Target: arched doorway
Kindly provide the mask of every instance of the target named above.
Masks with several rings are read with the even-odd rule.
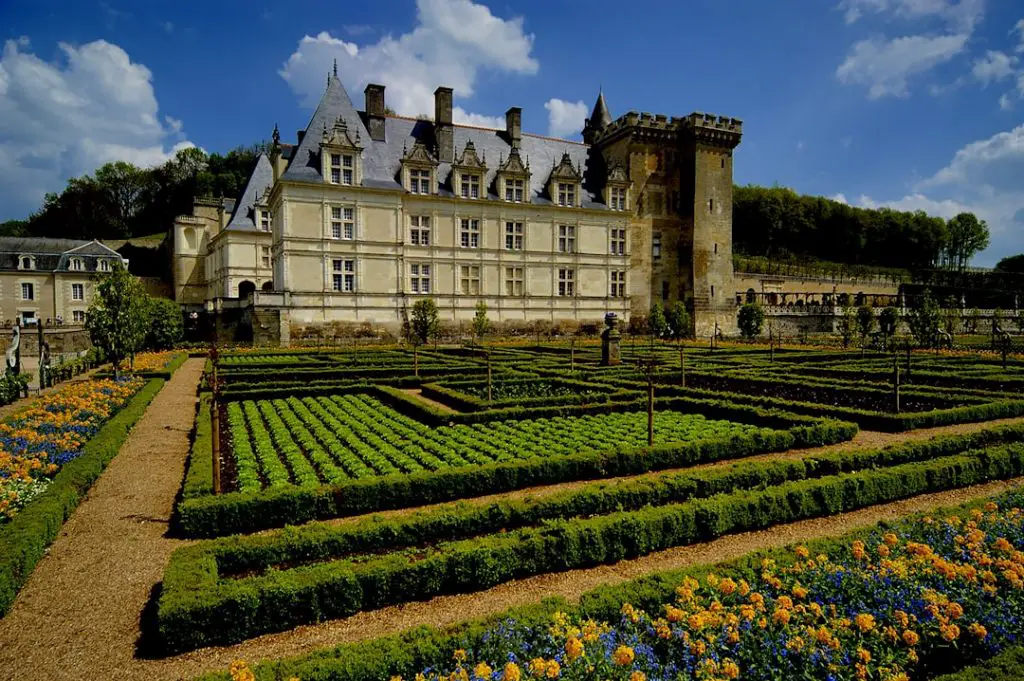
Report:
[[[748,288],[746,292],[746,302],[749,304],[754,304],[756,301],[756,291],[752,288]]]
[[[246,280],[240,283],[238,287],[238,297],[243,300],[248,298],[251,294],[255,292],[256,288],[255,284],[252,281]]]

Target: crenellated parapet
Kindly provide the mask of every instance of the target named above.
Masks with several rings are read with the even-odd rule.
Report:
[[[699,112],[695,112],[683,117],[669,117],[663,114],[630,111],[593,133],[594,144],[601,145],[610,143],[624,136],[628,136],[634,139],[652,142],[675,142],[681,135],[693,135],[699,143],[731,149],[738,145],[742,136],[742,121],[735,118]]]

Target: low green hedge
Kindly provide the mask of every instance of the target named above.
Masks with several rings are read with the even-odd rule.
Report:
[[[205,544],[205,551],[214,553],[220,575],[262,570],[294,561],[297,555],[304,561],[337,559],[346,555],[397,549],[534,526],[549,520],[591,516],[684,502],[714,495],[861,470],[888,467],[956,454],[974,448],[1024,440],[1024,425],[897,445],[875,450],[840,451],[793,460],[733,464],[727,467],[671,473],[622,481],[617,484],[595,483],[535,499],[530,497],[478,505],[453,504],[391,519],[375,517],[353,524],[314,523],[259,535],[225,537]]]
[[[81,455],[64,465],[46,489],[8,522],[0,526],[0,617],[9,610],[19,590],[58,533],[93,483],[120,449],[132,427],[142,415],[165,381],[161,379],[150,379],[125,407],[108,420],[84,446]]]
[[[220,495],[197,496],[195,486],[176,508],[175,529],[179,534],[195,538],[252,532],[287,525],[396,508],[411,507],[565,481],[599,479],[681,467],[692,464],[850,440],[856,433],[856,425],[842,422],[811,419],[775,411],[697,400],[666,401],[678,409],[702,413],[708,418],[736,420],[778,430],[736,435],[727,438],[603,452],[581,452],[566,456],[532,458],[481,466],[471,466],[348,481],[338,485],[312,488],[290,487],[251,493],[232,492]],[[193,461],[201,464],[209,455],[209,450],[193,455]],[[413,399],[396,390],[399,397]],[[615,405],[597,405],[607,410]]]
[[[395,553],[359,561],[337,561],[239,579],[218,580],[217,561],[199,545],[178,550],[167,569],[157,609],[157,621],[162,647],[173,653],[208,645],[228,644],[266,633],[447,593],[484,589],[515,579],[548,572],[597,566],[711,539],[727,534],[838,513],[921,494],[1017,476],[1024,472],[1024,444],[1013,444],[875,471],[867,471],[788,483],[760,491],[744,491],[695,501],[583,519],[553,521],[540,527],[443,544],[417,554]]]
[[[198,409],[195,422],[192,444],[182,494],[183,499],[188,499],[210,494],[213,488],[212,443],[212,420],[211,409],[212,395],[207,392],[200,394]]]
[[[539,396],[510,399],[497,399],[490,403],[486,399],[462,391],[465,386],[486,387],[486,381],[462,381],[424,384],[421,388],[421,392],[424,397],[440,402],[460,411],[476,411],[513,406],[540,406],[570,404],[586,404],[630,400],[636,398],[636,392],[605,385],[561,378],[517,377],[513,379],[496,380],[492,383],[521,384],[542,381],[577,390],[581,392],[562,395]],[[584,396],[584,391],[590,390],[591,394]]]
[[[990,659],[981,663],[967,667],[957,672],[936,677],[933,681],[1019,681],[1024,675],[1024,646],[1017,646],[1005,650],[1001,653]]]
[[[612,586],[600,586],[583,594],[576,603],[559,596],[546,598],[539,603],[517,607],[486,617],[465,621],[443,628],[421,625],[396,634],[324,648],[292,658],[262,662],[253,668],[257,681],[275,681],[295,677],[305,680],[334,681],[376,681],[394,676],[409,678],[427,667],[442,667],[451,663],[453,650],[474,649],[503,622],[513,620],[525,626],[548,626],[555,611],[598,621],[616,621],[625,602],[650,612],[657,612],[675,597],[675,590],[687,576],[702,579],[709,573],[754,581],[761,572],[761,561],[766,558],[774,560],[780,567],[793,564],[794,556],[791,546],[753,552],[732,560],[654,573]],[[853,540],[866,538],[878,529],[891,527],[891,523],[883,522],[838,536],[802,542],[814,556],[820,553],[835,556],[847,551]],[[929,511],[929,515],[964,513],[983,504],[987,499],[977,499],[956,507]],[[204,675],[196,681],[230,681],[229,672],[223,671]],[[900,519],[899,524],[916,522],[923,513]],[[974,681],[957,679],[942,679],[942,681]],[[1004,681],[997,677],[990,681]]]

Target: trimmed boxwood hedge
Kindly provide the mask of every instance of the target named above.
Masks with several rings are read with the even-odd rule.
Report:
[[[554,521],[538,527],[443,544],[418,554],[394,553],[362,561],[337,561],[239,579],[218,580],[217,560],[200,545],[177,550],[165,574],[163,590],[157,608],[158,635],[166,652],[178,652],[208,645],[227,644],[265,633],[447,593],[483,589],[512,580],[542,573],[607,564],[669,548],[713,539],[726,534],[829,515],[926,493],[1017,476],[1024,472],[1024,444],[1013,444],[875,471],[866,471],[788,483],[760,491],[743,491],[695,501],[583,519]]]
[[[259,535],[228,537],[204,544],[205,550],[215,555],[220,576],[255,571],[293,562],[298,558],[305,562],[330,560],[352,554],[390,550],[534,526],[549,520],[597,515],[689,501],[698,498],[848,472],[887,467],[961,453],[969,449],[1024,440],[1024,424],[872,450],[839,451],[800,459],[738,464],[711,469],[677,472],[623,480],[616,484],[594,483],[535,499],[530,497],[476,505],[452,504],[391,519],[374,517],[352,524],[314,523]]]
[[[709,418],[733,420],[778,430],[734,435],[729,438],[663,445],[647,448],[578,453],[565,456],[532,458],[481,466],[471,466],[348,481],[337,485],[311,488],[291,487],[257,492],[199,496],[200,484],[208,479],[202,474],[189,472],[189,478],[196,481],[176,509],[175,528],[178,533],[193,538],[252,532],[276,527],[388,509],[418,506],[559,482],[621,476],[680,467],[690,464],[850,440],[858,432],[851,423],[812,419],[775,411],[703,400],[681,399],[665,401],[669,408],[700,413]],[[641,403],[576,407],[554,407],[526,410],[507,410],[526,417],[552,414],[600,413],[640,408]],[[210,457],[209,451],[194,447],[192,460],[197,466]],[[410,398],[400,391],[377,386],[377,390],[400,399]],[[433,409],[416,400],[413,410]]]
[[[110,418],[84,446],[81,455],[64,465],[46,489],[8,522],[0,526],[0,617],[9,610],[19,590],[44,554],[47,547],[57,536],[63,524],[80,502],[89,488],[120,449],[130,431],[164,383],[164,379],[150,379],[123,408]]]
[[[1010,647],[989,660],[965,668],[957,672],[936,677],[933,681],[1019,681],[1024,675],[1024,646]]]
[[[632,391],[603,384],[591,383],[563,378],[544,378],[517,376],[513,378],[504,378],[492,382],[507,384],[545,382],[580,391],[568,394],[517,398],[513,399],[495,400],[489,404],[487,400],[463,391],[462,388],[469,386],[486,388],[486,381],[456,381],[440,383],[428,383],[421,386],[421,392],[424,397],[440,402],[460,411],[479,411],[510,406],[541,406],[567,404],[587,404],[636,399],[637,391]],[[591,391],[584,398],[584,391]]]
[[[486,635],[502,622],[512,619],[526,626],[548,626],[555,611],[600,621],[615,621],[619,617],[622,604],[629,603],[648,612],[657,612],[675,596],[675,590],[687,576],[703,580],[708,573],[753,581],[760,575],[762,559],[770,558],[780,566],[791,565],[795,557],[791,546],[753,552],[731,560],[654,573],[612,586],[604,585],[584,593],[576,603],[559,596],[546,598],[539,603],[515,607],[487,617],[464,621],[442,628],[421,625],[396,634],[324,648],[292,658],[262,662],[253,668],[257,681],[276,681],[294,677],[324,681],[376,681],[397,676],[408,678],[428,667],[441,667],[450,664],[454,649],[476,649]],[[803,543],[813,555],[824,553],[833,556],[845,553],[854,539],[867,539],[871,532],[892,527],[892,523],[884,522],[838,536],[811,540]],[[928,515],[963,513],[982,505],[988,499],[980,498],[955,507],[930,511]],[[230,681],[229,673],[225,671],[203,675],[196,681]],[[900,519],[898,524],[915,522],[924,512]],[[975,681],[971,677],[960,679],[953,678],[940,681]],[[990,681],[1005,681],[997,676]]]

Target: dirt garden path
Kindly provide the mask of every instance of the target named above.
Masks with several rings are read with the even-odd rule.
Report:
[[[319,647],[372,638],[422,624],[448,625],[559,594],[571,599],[601,584],[613,584],[655,571],[727,559],[760,549],[837,534],[912,512],[936,508],[1002,492],[1024,479],[993,483],[929,495],[821,519],[800,522],[756,532],[727,536],[715,541],[665,551],[609,566],[536,576],[472,594],[448,596],[358,614],[352,617],[257,638],[234,646],[204,649],[167,659],[147,659],[136,656],[141,619],[172,551],[187,542],[166,537],[167,524],[183,475],[203,359],[189,359],[161,390],[119,453],[68,522],[20,594],[10,614],[0,621],[0,680],[47,679],[190,679],[203,672],[225,670],[234,659],[260,660],[308,653]],[[981,424],[969,424],[896,435],[861,433],[852,446],[870,447],[952,433],[969,432],[996,424],[1024,422],[1024,418]],[[798,456],[851,446],[845,443],[821,448],[753,457],[749,461]],[[569,483],[485,498],[544,493],[585,483]]]
[[[165,537],[175,495],[181,484],[195,410],[196,390],[205,360],[189,359],[162,388],[132,431],[120,451],[67,523],[20,593],[11,611],[0,622],[0,678],[13,680],[44,679],[116,679],[132,666],[140,614],[159,580],[171,552],[180,543]]]

